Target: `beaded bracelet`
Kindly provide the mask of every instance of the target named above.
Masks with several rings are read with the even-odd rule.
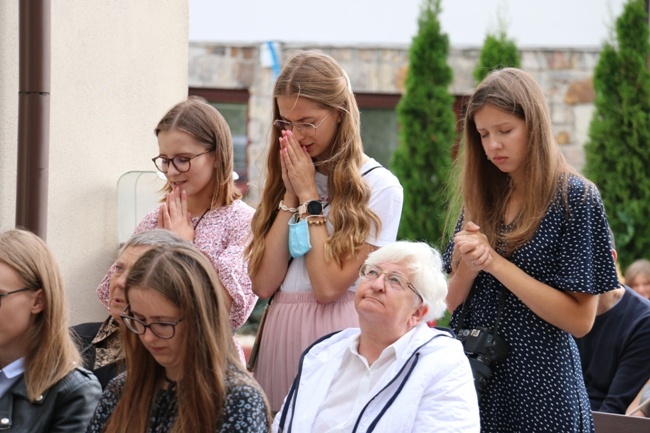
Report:
[[[305,218],[307,221],[309,225],[320,225],[324,224],[327,220],[327,217],[324,215],[310,215]],[[311,220],[311,218],[319,218],[315,220]]]
[[[278,209],[285,211],[290,212],[295,214],[298,210],[298,208],[286,207],[288,206],[284,205],[283,201],[281,200],[279,204]]]

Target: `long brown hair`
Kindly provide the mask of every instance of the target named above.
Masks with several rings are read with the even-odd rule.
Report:
[[[33,401],[75,368],[81,364],[81,358],[68,330],[68,310],[62,277],[57,264],[49,248],[38,236],[25,230],[13,229],[0,234],[0,260],[16,272],[24,285],[34,291],[41,290],[44,308],[36,317],[25,338],[28,343],[24,354],[25,370],[24,376],[29,400]]]
[[[161,131],[180,130],[192,136],[208,150],[214,152],[216,162],[213,172],[214,189],[211,202],[211,209],[229,205],[235,200],[241,198],[241,194],[234,182],[233,172],[234,168],[233,143],[230,128],[225,120],[218,110],[202,98],[191,95],[187,100],[177,104],[168,111],[159,122],[154,131],[156,138]],[[168,181],[163,189],[166,193],[172,191],[171,185]]]
[[[173,427],[172,432],[212,433],[218,431],[223,422],[224,408],[226,400],[226,376],[239,369],[237,376],[239,380],[257,388],[253,379],[238,367],[241,362],[234,346],[232,333],[223,297],[223,288],[209,260],[192,245],[178,243],[154,247],[139,258],[128,275],[125,287],[127,303],[130,289],[136,288],[155,291],[180,309],[183,319],[183,347],[179,355],[182,369],[177,385],[178,416]],[[120,399],[106,426],[105,432],[116,433],[127,431],[146,433],[155,396],[165,376],[164,368],[159,365],[139,340],[137,335],[123,329],[123,339],[126,355],[126,382]]]
[[[568,175],[578,175],[566,162],[554,139],[548,107],[540,86],[527,72],[514,68],[505,68],[491,72],[478,86],[468,102],[464,123],[464,138],[459,157],[456,161],[457,173],[460,173],[452,207],[454,213],[462,208],[465,221],[472,221],[479,225],[493,247],[499,246],[506,256],[530,240],[539,226],[551,202],[560,193],[566,206]],[[522,174],[524,178],[518,188],[523,188],[524,201],[521,210],[514,220],[514,229],[505,234],[499,235],[499,226],[503,220],[510,193],[513,186],[510,176],[502,172],[491,162],[487,160],[474,119],[476,112],[486,105],[490,105],[523,120],[527,129],[528,141]]]
[[[324,107],[337,110],[341,118],[331,149],[331,156],[324,163],[328,169],[328,191],[330,207],[329,219],[334,229],[325,246],[325,257],[327,261],[334,259],[340,266],[347,258],[355,257],[374,227],[377,233],[381,230],[381,221],[368,207],[370,190],[362,179],[360,171],[364,155],[360,132],[360,113],[347,74],[333,58],[319,51],[298,51],[287,60],[275,84],[273,111],[274,118],[281,118],[276,98],[280,96],[291,96],[307,98]],[[285,189],[282,179],[279,146],[280,131],[273,127],[267,159],[265,183],[261,199],[252,220],[252,240],[246,250],[251,275],[257,271],[265,248],[265,239],[278,213],[278,204],[283,197]]]

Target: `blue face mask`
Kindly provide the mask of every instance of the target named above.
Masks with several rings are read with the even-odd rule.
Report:
[[[311,248],[307,219],[303,219],[298,222],[295,222],[296,218],[295,215],[289,222],[289,238],[288,240],[290,253],[293,258],[297,258],[306,254]]]

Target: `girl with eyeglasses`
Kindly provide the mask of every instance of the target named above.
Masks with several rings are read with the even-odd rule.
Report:
[[[143,254],[136,262],[127,277],[124,290],[128,306],[121,316],[126,328],[123,338],[126,360],[126,372],[114,379],[103,394],[86,433],[118,433],[177,432],[206,433],[239,431],[246,432],[267,432],[270,428],[270,414],[262,390],[241,364],[235,351],[224,292],[212,265],[204,255],[191,245],[174,244],[154,247]]]
[[[154,131],[158,139],[159,155],[152,159],[156,168],[166,175],[165,198],[159,207],[148,213],[135,229],[135,233],[160,228],[173,231],[182,238],[191,242],[210,259],[224,288],[232,328],[237,329],[245,323],[255,305],[257,298],[252,290],[243,250],[250,234],[250,223],[254,210],[241,200],[241,194],[233,180],[233,145],[230,130],[224,118],[216,109],[201,98],[191,97],[170,109],[159,122]],[[115,270],[114,264],[97,288],[97,294],[104,305],[108,307],[110,277]],[[244,358],[242,349],[237,345],[243,363]]]
[[[68,331],[68,310],[62,278],[57,265],[49,249],[43,241],[34,234],[23,230],[11,230],[0,234],[0,431],[6,430],[13,433],[41,433],[62,432],[77,433],[86,429],[101,393],[100,383],[90,371],[81,368],[81,358]]]
[[[252,239],[246,251],[249,259],[249,271],[255,293],[262,298],[273,297],[264,324],[254,375],[267,393],[273,411],[278,411],[296,373],[300,354],[312,342],[329,332],[359,325],[353,303],[359,268],[372,250],[395,241],[402,208],[403,194],[399,180],[376,161],[364,154],[360,133],[359,111],[347,74],[332,57],[316,51],[298,51],[287,60],[275,84],[273,110],[274,122],[267,159],[266,180],[252,223]]]

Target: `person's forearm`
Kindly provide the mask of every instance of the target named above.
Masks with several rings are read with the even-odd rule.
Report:
[[[566,292],[556,289],[533,278],[514,264],[500,256],[494,256],[492,262],[486,271],[490,273],[537,315],[551,324],[579,338],[585,335],[593,327],[597,305],[597,296],[589,294]]]
[[[306,265],[313,292],[318,302],[323,303],[328,303],[334,301],[342,296],[358,278],[358,271],[370,252],[372,247],[368,244],[364,244],[353,259],[349,258],[340,265],[334,259],[327,261],[325,259],[325,246],[328,236],[327,231],[324,224],[322,225],[313,225],[309,227],[310,240],[312,247],[306,255]]]
[[[279,212],[277,216],[265,238],[265,243],[263,255],[259,265],[255,273],[250,275],[254,293],[261,298],[269,298],[279,288],[285,277],[288,267],[290,255],[288,245],[288,223],[292,215],[290,212]]]

